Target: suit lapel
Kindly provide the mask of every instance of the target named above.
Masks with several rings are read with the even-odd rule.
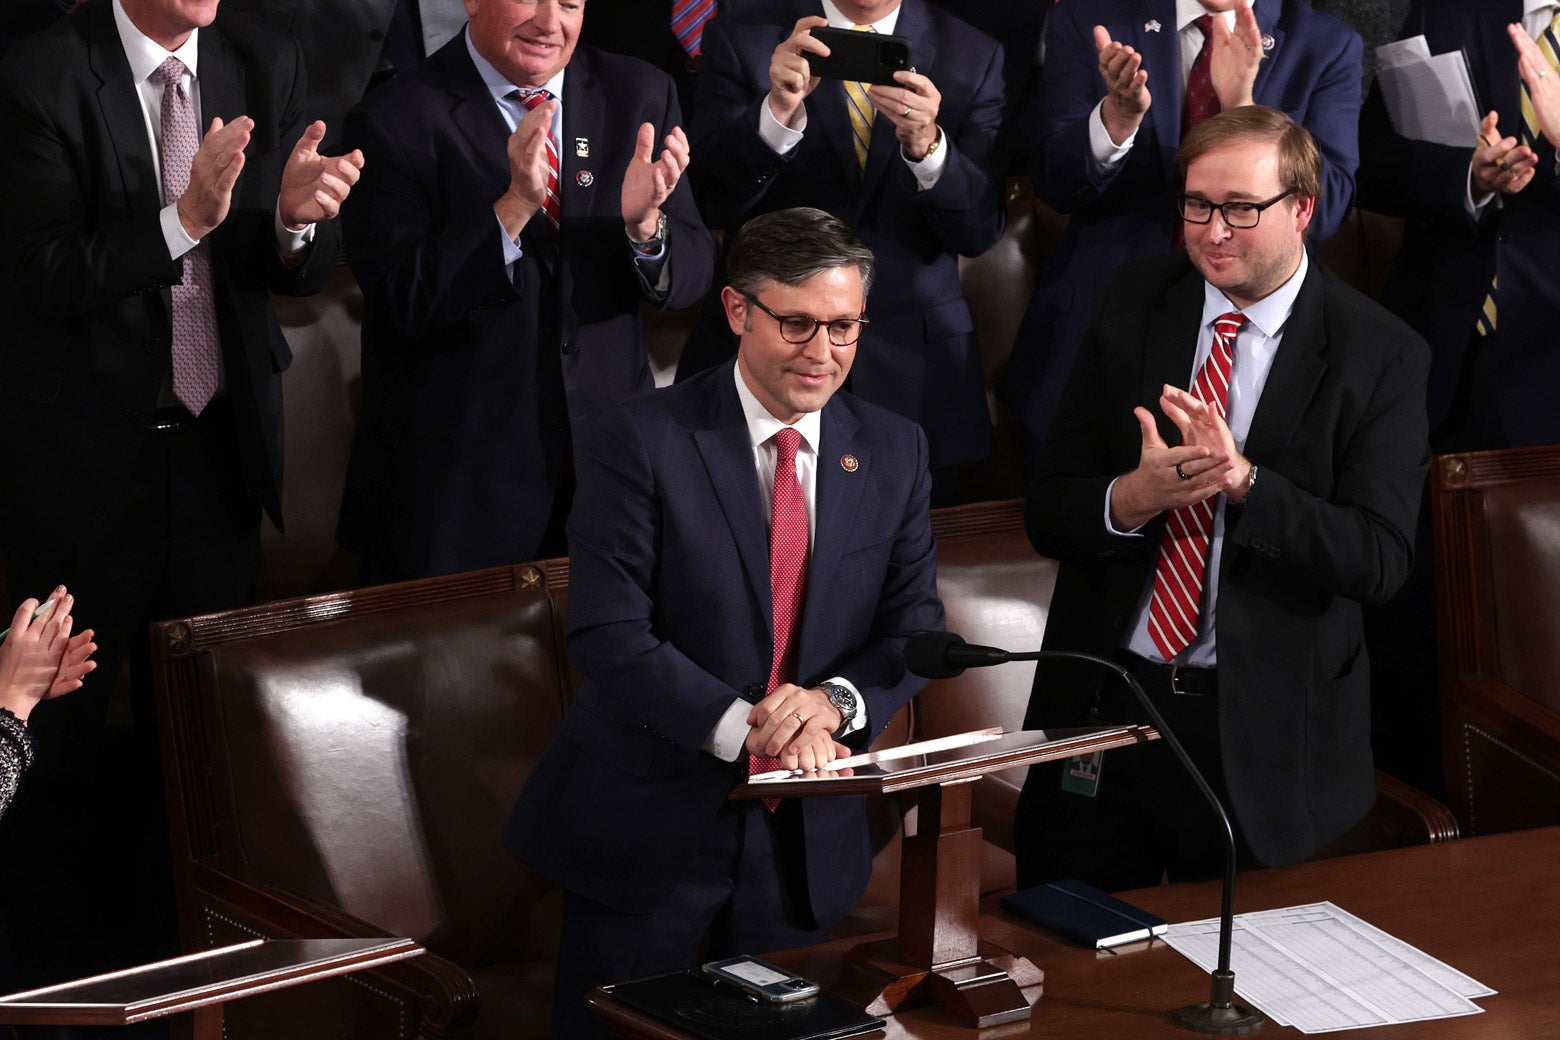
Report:
[[[203,137],[213,118],[219,118],[226,124],[247,113],[244,72],[240,64],[230,55],[226,40],[211,27],[200,30],[198,41],[199,59],[200,126],[198,130]],[[236,199],[242,191],[246,172],[241,172],[233,190]],[[295,142],[278,142],[278,147],[290,150]],[[251,137],[251,143],[245,155],[249,157],[257,145]]]
[[[1180,444],[1180,432],[1157,406],[1165,383],[1184,389],[1190,385],[1201,321],[1204,280],[1189,264],[1187,272],[1154,306],[1148,316],[1144,365],[1140,403],[1156,416],[1160,434],[1171,445]]]
[[[936,46],[925,6],[915,0],[907,0],[901,6],[895,34],[906,37],[909,42],[912,64],[916,69],[936,82]],[[858,197],[858,220],[860,219],[870,196],[874,193],[892,164],[899,161],[900,148],[892,121],[880,114],[875,118],[867,162],[863,174],[862,190]]]
[[[821,433],[816,475],[816,530],[813,542],[809,579],[809,590],[827,587],[832,580],[850,532],[858,528],[858,509],[863,488],[871,475],[869,450],[856,442],[859,423],[843,403],[836,402],[826,406],[822,414]],[[848,458],[855,460],[855,469],[847,469]],[[813,597],[809,595],[809,614]]]
[[[1322,356],[1328,344],[1324,318],[1324,269],[1314,255],[1309,258],[1307,275],[1283,332],[1283,336],[1251,423],[1244,452],[1248,457],[1263,460],[1281,458],[1315,392],[1327,366]]]
[[[1493,107],[1499,114],[1499,134],[1517,137],[1523,124],[1520,78],[1515,59],[1515,52],[1506,29],[1508,22],[1521,23],[1523,13],[1521,3],[1506,4],[1506,16],[1473,18],[1477,26],[1464,45],[1477,53],[1466,55],[1470,71],[1484,69],[1487,79],[1488,97],[1481,98],[1480,116]]]
[[[711,377],[718,383],[707,413],[708,424],[693,435],[728,528],[734,540],[750,587],[764,614],[766,627],[772,629],[772,598],[770,590],[768,531],[755,474],[753,456],[746,423],[733,381],[732,361]]]
[[[638,125],[618,127],[616,133],[628,135],[625,141],[614,141],[607,147],[604,93],[595,86],[597,70],[590,54],[583,49],[577,51],[565,74],[563,113],[563,140],[557,142],[560,158],[560,197],[564,221],[590,215],[597,186],[581,186],[578,175],[581,170],[591,170],[594,185],[600,159],[609,152],[617,154],[620,147],[625,147],[631,156]],[[583,140],[591,154],[579,157],[575,145],[576,140]]]
[[[1286,34],[1280,26],[1282,10],[1282,0],[1256,0],[1253,7],[1260,29],[1265,39],[1271,37],[1274,41],[1272,49],[1265,52],[1265,57],[1259,66],[1257,75],[1253,85],[1253,96],[1257,103],[1262,103],[1265,87],[1275,64],[1274,60],[1282,54]]]
[[[1143,58],[1142,65],[1148,72],[1148,88],[1154,101],[1149,110],[1149,118],[1160,154],[1160,163],[1167,182],[1172,184],[1176,181],[1174,158],[1179,142],[1184,90],[1180,75],[1180,57],[1174,7],[1173,3],[1164,5],[1166,17],[1158,32],[1148,32],[1142,24],[1130,25],[1130,38],[1136,37]]]
[[[82,16],[88,19],[89,63],[98,83],[96,94],[102,121],[112,144],[127,213],[161,209],[161,185],[156,174],[157,168],[140,101],[109,4],[104,3],[86,10]]]

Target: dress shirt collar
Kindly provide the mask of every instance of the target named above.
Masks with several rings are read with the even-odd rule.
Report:
[[[1209,11],[1197,0],[1176,0],[1176,28],[1178,33],[1184,31],[1203,15],[1214,13]],[[1235,19],[1235,13],[1233,9],[1221,14],[1228,26],[1233,28]],[[1252,4],[1248,1],[1248,7]]]
[[[478,52],[472,42],[468,31],[465,35],[466,48],[480,76],[495,102],[501,105],[509,104],[506,96],[515,89],[528,90],[532,88],[519,87],[510,81],[491,63]],[[546,82],[543,86],[560,104],[563,96],[563,85],[566,69],[560,69],[557,74]],[[519,105],[518,110],[518,117],[523,117],[525,113],[524,105]]]
[[[1267,296],[1245,308],[1237,308],[1222,292],[1205,282],[1205,297],[1202,319],[1204,325],[1211,325],[1220,315],[1237,310],[1246,317],[1248,323],[1270,339],[1282,330],[1290,315],[1306,276],[1309,264],[1308,252],[1302,247],[1300,262],[1296,270],[1288,280]]]
[[[148,79],[164,62],[171,53],[185,65],[192,79],[197,79],[198,46],[199,28],[193,30],[184,44],[175,51],[169,52],[138,29],[123,8],[121,0],[112,0],[112,9],[121,42],[132,73],[132,82],[138,84]]]
[[[737,392],[745,418],[751,447],[756,448],[768,441],[786,425],[771,415],[747,386],[742,376],[739,365],[733,364],[733,374]],[[821,412],[806,413],[794,425],[806,446],[816,455],[819,449],[821,430]]]
[[[832,0],[821,0],[823,11],[830,27],[851,29],[856,23],[842,13]],[[878,34],[891,34],[895,31],[901,6],[897,6],[877,22],[868,23]]]
[[[1524,21],[1527,16],[1539,13],[1550,14],[1557,4],[1552,0],[1526,0],[1524,11]]]

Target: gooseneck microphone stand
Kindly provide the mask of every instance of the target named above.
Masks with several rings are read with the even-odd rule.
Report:
[[[1070,650],[1013,652],[994,647],[969,644],[953,633],[928,633],[911,639],[906,652],[907,669],[926,678],[952,678],[970,667],[984,667],[1015,661],[1074,660],[1090,663],[1114,673],[1132,692],[1147,717],[1219,818],[1225,840],[1225,851],[1217,967],[1211,974],[1211,992],[1209,1002],[1185,1006],[1177,1014],[1180,1023],[1189,1029],[1209,1035],[1241,1035],[1259,1030],[1266,1020],[1260,1011],[1234,1002],[1235,975],[1230,966],[1233,924],[1233,894],[1236,871],[1236,850],[1232,824],[1219,799],[1137,680],[1117,662],[1095,655]]]

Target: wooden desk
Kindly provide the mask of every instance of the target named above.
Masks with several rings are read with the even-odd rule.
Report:
[[[1560,895],[1555,885],[1560,862],[1560,827],[1489,836],[1241,874],[1234,904],[1238,913],[1328,899],[1499,991],[1478,1001],[1484,1014],[1336,1034],[1383,1040],[1522,1040],[1560,1036],[1560,959],[1553,948],[1560,929]],[[1176,1008],[1208,998],[1208,977],[1164,943],[1114,956],[1079,948],[999,912],[981,917],[981,936],[1028,957],[1045,971],[1045,985],[1030,1020],[979,1030],[979,1040],[1037,1037],[1059,1040],[1081,1037],[1181,1040],[1195,1036],[1170,1020]],[[1125,898],[1174,922],[1212,917],[1218,912],[1219,886],[1215,881],[1138,890]],[[885,1035],[891,1038],[970,1038],[977,1034],[936,1007],[911,1010],[891,1019]],[[855,940],[769,955],[769,959],[827,984],[837,973],[840,956]],[[626,1011],[598,992],[590,998],[598,1016],[623,1037],[685,1040],[680,1034]],[[1306,1034],[1268,1022],[1257,1037],[1298,1037]]]

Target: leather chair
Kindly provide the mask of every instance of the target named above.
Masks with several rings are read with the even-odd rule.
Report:
[[[1432,467],[1443,745],[1447,795],[1462,827],[1473,835],[1560,823],[1560,545],[1560,447],[1550,446],[1441,456]]]

